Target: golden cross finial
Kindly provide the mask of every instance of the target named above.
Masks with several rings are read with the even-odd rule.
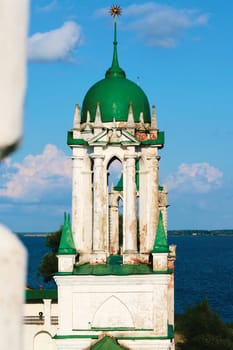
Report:
[[[121,15],[122,11],[121,7],[118,5],[112,5],[109,10],[109,12],[114,18],[115,19],[116,17]]]

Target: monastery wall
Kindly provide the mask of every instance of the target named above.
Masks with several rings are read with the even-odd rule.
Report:
[[[24,304],[24,350],[56,350],[57,348],[55,342],[52,338],[57,332],[58,324],[58,307],[57,303],[51,303],[51,299],[45,299],[39,303],[34,303]]]

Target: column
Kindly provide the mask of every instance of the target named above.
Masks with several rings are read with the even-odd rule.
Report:
[[[111,190],[109,194],[110,205],[109,206],[109,218],[110,238],[110,254],[118,254],[119,250],[119,213],[118,204],[119,192],[117,191]]]
[[[73,166],[72,201],[72,230],[76,249],[80,252],[80,261],[87,259],[92,250],[92,184],[91,179],[92,175],[91,170],[91,161],[87,153],[86,148],[78,147],[74,147],[72,160]]]
[[[139,197],[140,203],[139,210],[139,214],[140,236],[140,252],[141,254],[140,259],[148,262],[148,258],[147,241],[146,241],[148,234],[147,208],[148,206],[148,189],[149,185],[148,182],[149,173],[147,164],[148,162],[145,155],[145,151],[147,150],[142,149],[142,154],[140,160],[140,165],[139,180],[140,178]]]
[[[147,216],[148,228],[147,237],[145,238],[146,244],[146,248],[148,252],[153,248],[153,245],[157,228],[158,218],[158,162],[160,158],[156,155],[153,157],[149,157],[147,158],[149,162],[148,169],[149,167],[148,186],[148,193],[147,202],[148,206],[147,211]]]
[[[105,193],[105,189],[104,182],[106,179],[106,172],[104,171],[103,162],[104,156],[99,154],[93,154],[92,157],[94,159],[93,174],[93,252],[96,253],[100,252],[104,252],[106,248],[106,234],[105,236],[106,228],[107,212],[105,211],[107,200],[107,198],[104,198],[106,194]]]
[[[83,168],[82,170],[83,162],[83,156],[76,155],[76,154],[78,150],[74,149],[73,150],[72,165],[73,169],[72,186],[72,228],[74,240],[75,245],[78,251],[83,250],[81,236],[81,229],[83,225],[83,218],[82,197],[83,186],[82,179],[82,174]]]
[[[0,225],[0,234],[1,238],[0,253],[0,298],[1,302],[0,323],[1,345],[1,349],[6,349],[23,350],[23,327],[22,323],[24,295],[26,268],[26,251],[23,245],[17,237],[8,229],[2,225]]]
[[[123,195],[124,201],[124,205],[123,210],[124,214],[123,223],[124,221],[123,228],[123,252],[127,254],[133,253],[137,253],[137,221],[136,198],[136,194],[135,171],[135,158],[138,156],[134,155],[126,155],[124,165],[124,177],[123,181],[124,187]]]
[[[166,234],[167,236],[167,209],[169,205],[168,206],[167,194],[168,196],[167,190],[164,184],[163,186],[163,190],[161,191],[159,191],[159,210],[162,211],[163,218],[163,222]]]
[[[44,307],[44,328],[49,328],[51,323],[51,301],[53,300],[49,299],[43,299]]]

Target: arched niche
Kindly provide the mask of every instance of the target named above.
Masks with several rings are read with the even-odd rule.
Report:
[[[33,350],[57,350],[57,348],[55,344],[55,342],[52,338],[52,336],[47,332],[44,331],[37,333],[34,338],[34,341]]]
[[[134,325],[132,316],[125,304],[118,298],[114,296],[111,296],[98,308],[94,316],[92,324],[92,327],[99,328],[134,328]]]

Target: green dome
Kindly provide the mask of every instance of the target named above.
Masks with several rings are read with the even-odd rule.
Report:
[[[97,105],[99,102],[101,115],[101,119],[103,123],[112,122],[115,118],[115,121],[127,121],[128,119],[129,106],[131,102],[135,122],[140,122],[140,113],[143,113],[144,120],[145,124],[150,122],[150,106],[147,97],[141,88],[137,84],[126,78],[125,72],[119,67],[117,52],[116,29],[116,25],[115,23],[114,34],[114,46],[112,66],[107,71],[104,78],[93,85],[88,91],[83,102],[81,116],[81,123],[86,122],[88,110],[90,113],[90,121],[94,123]]]
[[[127,121],[128,118],[129,104],[132,103],[133,114],[135,122],[140,122],[140,113],[142,112],[146,123],[150,122],[150,109],[148,100],[142,89],[135,83],[123,77],[108,77],[101,80],[92,86],[87,93],[83,101],[82,110],[81,122],[86,122],[87,112],[88,110],[90,113],[90,119],[92,123],[95,119],[96,110],[98,102],[100,104],[101,118],[103,122],[111,122],[115,119],[117,121]]]

